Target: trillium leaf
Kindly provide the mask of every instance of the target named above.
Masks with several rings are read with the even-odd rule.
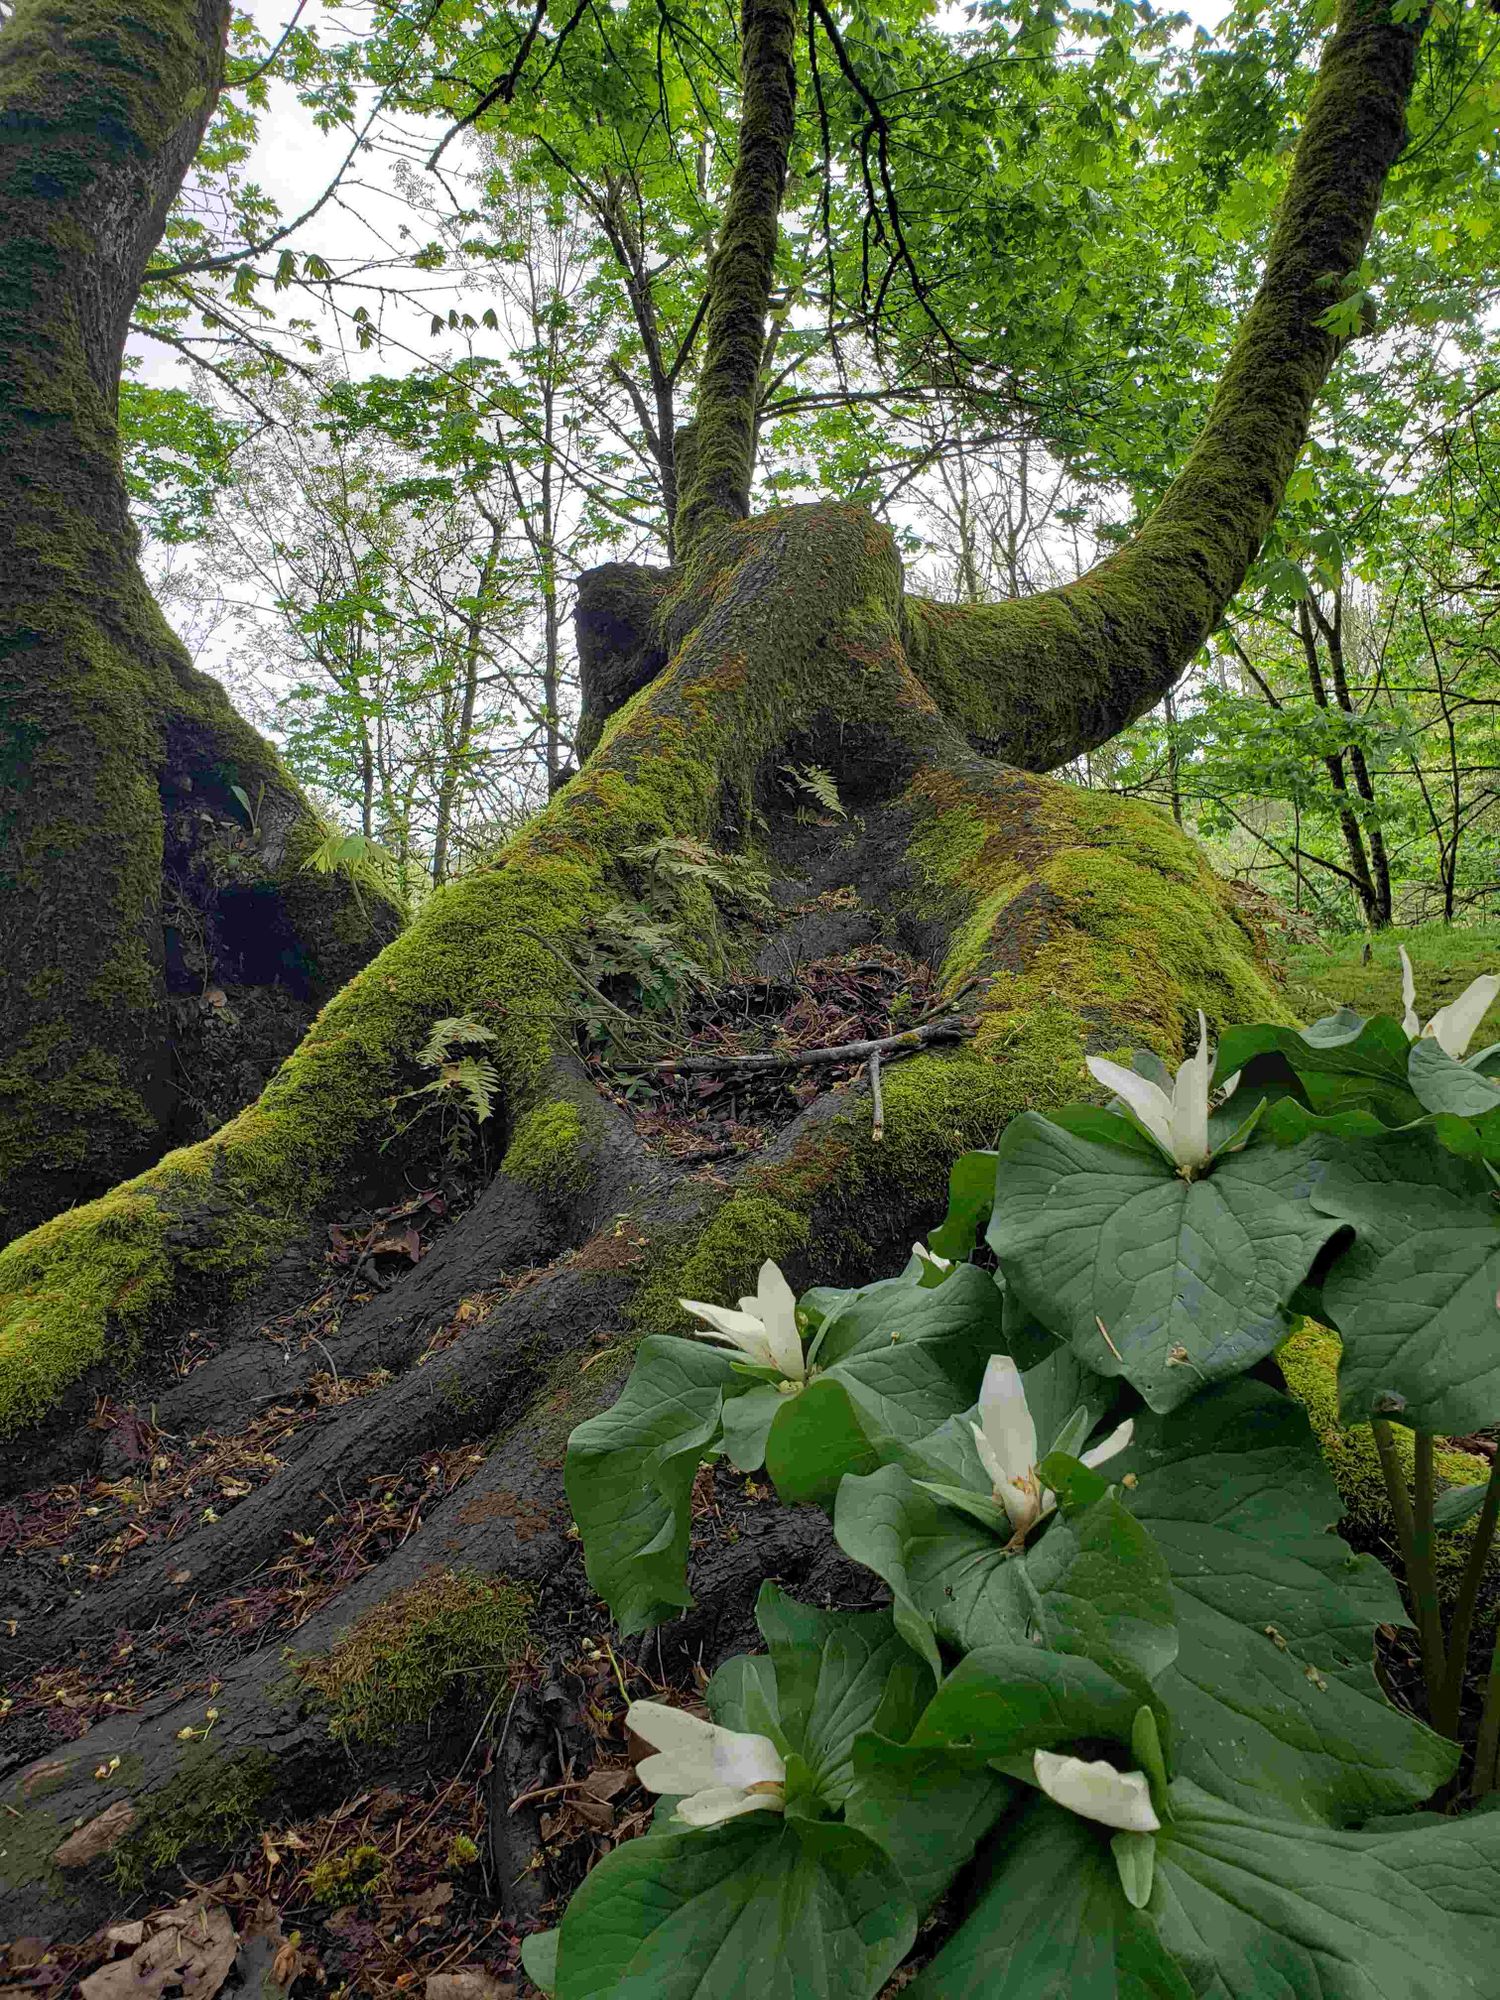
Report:
[[[958,1764],[942,1750],[915,1748],[871,1733],[856,1738],[853,1756],[853,1786],[844,1807],[845,1823],[866,1834],[887,1852],[899,1871],[920,1916],[924,1915],[1012,1803],[1017,1787],[991,1770]]]
[[[1487,1172],[1425,1138],[1412,1135],[1341,1151],[1313,1198],[1321,1212],[1354,1228],[1357,1239],[1325,1279],[1324,1298],[1344,1341],[1339,1381],[1341,1407],[1352,1421],[1385,1411],[1420,1430],[1460,1435],[1500,1419],[1500,1213]]]
[[[819,1371],[798,1394],[786,1397],[772,1422],[766,1444],[766,1465],[783,1500],[794,1501],[830,1499],[845,1472],[872,1469],[897,1441],[914,1442],[936,1430],[953,1412],[975,1402],[987,1359],[1002,1343],[1002,1296],[991,1275],[968,1264],[957,1268],[942,1285],[928,1290],[895,1279],[863,1288],[830,1317],[811,1358]]]
[[[1156,1692],[1173,1719],[1174,1770],[1235,1806],[1342,1825],[1419,1804],[1452,1772],[1455,1748],[1386,1701],[1373,1677],[1373,1632],[1378,1623],[1407,1624],[1393,1580],[1372,1557],[1355,1555],[1331,1530],[1342,1512],[1338,1496],[1300,1406],[1265,1385],[1245,1380],[1217,1387],[1175,1413],[1139,1420],[1131,1448],[1108,1468],[1136,1474],[1138,1485],[1121,1493],[1126,1505],[1148,1527],[1170,1573],[1178,1639],[1177,1659],[1157,1677]]]
[[[764,1465],[766,1439],[772,1422],[782,1406],[784,1398],[775,1384],[756,1383],[741,1394],[725,1396],[721,1412],[723,1449],[731,1464],[740,1472],[754,1472]]]
[[[717,1826],[627,1842],[603,1858],[575,1893],[561,1924],[557,1964],[556,2000],[800,2000],[859,2000],[877,1990],[907,1951],[915,1933],[915,1910],[893,1862],[872,1839],[848,1826],[758,1812]]]
[[[1024,1642],[981,1647],[966,1655],[940,1685],[912,1733],[912,1747],[934,1749],[976,1763],[1069,1744],[1080,1738],[1108,1737],[1128,1745],[1140,1703],[1139,1694],[1090,1659],[1045,1650]]]
[[[1317,1146],[1256,1145],[1218,1160],[1210,1174],[1187,1183],[1163,1157],[1152,1159],[1084,1139],[1033,1113],[1025,1113],[1004,1134],[990,1239],[1011,1288],[1038,1319],[1068,1339],[1084,1363],[1106,1374],[1123,1374],[1155,1410],[1171,1409],[1211,1381],[1241,1373],[1273,1349],[1285,1332],[1282,1309],[1337,1226],[1307,1199],[1324,1167]]]
[[[1227,1028],[1219,1044],[1215,1075],[1219,1082],[1246,1068],[1257,1055],[1274,1054],[1281,1056],[1297,1076],[1320,1073],[1365,1077],[1401,1088],[1406,1082],[1409,1041],[1400,1023],[1385,1015],[1363,1020],[1346,1009],[1303,1030],[1274,1025]]]
[[[1154,1880],[1146,1908],[1133,1911],[1118,1881],[1109,1832],[1039,1799],[1012,1825],[974,1910],[910,1991],[913,2000],[1191,2000],[1261,2000],[1273,1993],[1288,2000],[1478,2000],[1490,1991],[1500,1936],[1500,1813],[1455,1820],[1421,1814],[1357,1834],[1253,1817],[1179,1779],[1171,1789],[1172,1818],[1155,1837]]]
[[[1132,1909],[1122,1892],[1106,1829],[1080,1819],[1038,1797],[1002,1831],[991,1871],[972,1911],[907,1993],[903,2000],[1194,2000],[1204,1990],[1218,1999],[1233,1989],[1195,1988],[1167,1954],[1149,1915]]]
[[[956,1264],[972,1256],[993,1208],[996,1156],[993,1151],[974,1151],[961,1154],[950,1167],[948,1206],[943,1222],[928,1235],[929,1251]]]
[[[641,1343],[633,1372],[616,1404],[579,1426],[570,1436],[564,1473],[568,1499],[582,1535],[588,1576],[626,1634],[641,1631],[693,1602],[685,1581],[691,1488],[700,1460],[712,1453],[719,1431],[723,1397],[741,1387],[729,1353],[706,1343],[654,1335]]]
[[[851,1761],[856,1737],[868,1729],[904,1741],[931,1694],[932,1678],[899,1636],[889,1611],[826,1611],[799,1603],[770,1582],[759,1593],[755,1619],[769,1647],[776,1692],[777,1722],[788,1747],[806,1760],[826,1801],[840,1804],[851,1788]]]
[[[1054,1515],[1024,1553],[1007,1552],[1005,1542],[966,1515],[945,1506],[918,1487],[899,1466],[887,1466],[872,1476],[847,1478],[840,1488],[835,1509],[835,1535],[847,1554],[878,1574],[892,1590],[897,1628],[938,1669],[935,1633],[962,1650],[995,1644],[1034,1644],[1099,1660],[1140,1687],[1170,1659],[1175,1642],[1169,1576],[1149,1534],[1113,1499],[1104,1499],[1072,1521]]]
[[[1414,1094],[1427,1112],[1452,1114],[1464,1118],[1479,1118],[1500,1109],[1500,1084],[1449,1054],[1430,1036],[1412,1044],[1409,1057],[1409,1083]]]

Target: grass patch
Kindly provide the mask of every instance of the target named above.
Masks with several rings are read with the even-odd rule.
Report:
[[[1294,946],[1288,953],[1286,996],[1298,1017],[1306,1023],[1345,1004],[1366,1015],[1385,1012],[1399,1019],[1402,1014],[1400,948],[1405,946],[1415,970],[1418,1012],[1423,1022],[1459,995],[1473,979],[1487,972],[1500,972],[1500,925],[1446,926],[1437,922],[1372,936],[1356,934],[1331,942]],[[1500,1006],[1498,1002],[1487,1014],[1470,1047],[1476,1050],[1500,1038]]]

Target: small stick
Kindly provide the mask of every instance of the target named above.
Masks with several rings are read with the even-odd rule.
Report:
[[[872,1140],[876,1142],[884,1141],[884,1111],[880,1077],[880,1053],[878,1049],[871,1053],[869,1060],[869,1080],[872,1099]]]
[[[788,1068],[825,1066],[866,1061],[875,1054],[885,1058],[913,1052],[932,1042],[963,1039],[971,1030],[963,1021],[947,1020],[921,1025],[884,1038],[802,1051],[729,1057],[681,1057],[652,1064],[629,1064],[615,1066],[622,1072],[713,1074],[728,1070],[753,1073]]]

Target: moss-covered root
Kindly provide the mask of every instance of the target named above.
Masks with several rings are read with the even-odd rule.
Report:
[[[1341,1343],[1334,1332],[1312,1321],[1302,1321],[1276,1356],[1289,1389],[1304,1406],[1345,1505],[1344,1530],[1359,1546],[1376,1549],[1388,1560],[1398,1562],[1397,1539],[1373,1434],[1369,1424],[1344,1425],[1340,1422],[1337,1377]],[[1438,1589],[1445,1612],[1450,1609],[1473,1544],[1475,1520],[1438,1536]],[[1450,1446],[1436,1451],[1435,1460],[1441,1490],[1484,1483],[1491,1469],[1483,1458]],[[1476,1633],[1492,1633],[1500,1604],[1500,1548],[1490,1553],[1475,1622]],[[1412,1433],[1393,1425],[1398,1452],[1409,1480],[1412,1466]]]
[[[838,656],[819,641],[857,605],[875,606],[894,632],[902,580],[892,537],[861,510],[828,506],[792,509],[722,530],[696,570],[677,579],[663,615],[673,654],[667,669],[612,716],[590,765],[509,846],[496,864],[442,890],[418,919],[332,1001],[260,1098],[207,1143],[179,1151],[104,1197],[55,1219],[0,1253],[0,1435],[41,1416],[94,1364],[129,1367],[146,1332],[176,1309],[210,1313],[226,1293],[250,1284],[323,1202],[365,1170],[391,1132],[390,1101],[417,1080],[410,1059],[439,1017],[467,1012],[494,1028],[506,1124],[520,1143],[516,1164],[537,1167],[546,1133],[515,1129],[530,1109],[552,1095],[556,1024],[572,1015],[578,994],[569,965],[583,954],[590,918],[630,889],[632,849],[675,834],[714,839],[726,810],[747,816],[751,773],[796,728],[821,710],[888,712],[904,698],[899,660],[870,663],[851,687]]]
[[[471,1696],[505,1681],[525,1651],[528,1598],[508,1583],[439,1569],[366,1612],[324,1653],[293,1656],[294,1671],[326,1714],[329,1734],[340,1742],[381,1746],[393,1742],[404,1729],[427,1722],[439,1705],[458,1691]]]
[[[1325,51],[1257,297],[1243,323],[1199,441],[1152,516],[1130,543],[1070,586],[995,606],[913,606],[910,649],[916,670],[947,712],[988,749],[1028,768],[1045,770],[1104,742],[1162,698],[1215,626],[1262,544],[1305,439],[1312,409],[1341,344],[1322,318],[1361,263],[1390,166],[1405,139],[1405,116],[1426,9],[1403,22],[1387,0],[1341,0],[1338,26]]]
[[[749,1170],[691,1243],[661,1260],[634,1303],[637,1322],[660,1331],[682,1323],[677,1296],[722,1299],[751,1288],[759,1261],[811,1255],[814,1277],[867,1275],[874,1245],[886,1245],[925,1214],[937,1220],[949,1164],[965,1148],[992,1145],[1015,1114],[1091,1093],[1085,1054],[1147,1046],[1176,1061],[1200,1006],[1214,1024],[1288,1018],[1259,958],[1259,945],[1196,847],[1163,815],[1147,807],[964,758],[921,764],[896,809],[907,818],[913,911],[940,915],[952,940],[943,969],[949,985],[980,981],[974,1037],[951,1053],[922,1055],[886,1072],[884,1138],[871,1135],[868,1099],[855,1094],[809,1129],[785,1161]]]

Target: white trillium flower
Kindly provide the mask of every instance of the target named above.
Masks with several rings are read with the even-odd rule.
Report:
[[[932,1252],[925,1242],[917,1241],[912,1244],[913,1254],[924,1264],[938,1272],[945,1274],[953,1269],[953,1260],[944,1257],[937,1253]]]
[[[1200,1037],[1197,1051],[1180,1065],[1170,1095],[1159,1083],[1102,1057],[1087,1057],[1087,1067],[1096,1080],[1114,1092],[1128,1106],[1142,1126],[1179,1170],[1189,1174],[1207,1163],[1211,1152],[1208,1128],[1213,1057],[1204,1012],[1198,1011]],[[1237,1072],[1224,1087],[1223,1096],[1231,1095],[1240,1080]]]
[[[768,1260],[759,1269],[757,1296],[740,1298],[738,1310],[688,1299],[678,1301],[685,1310],[706,1321],[710,1332],[700,1337],[717,1338],[742,1352],[749,1360],[775,1368],[785,1380],[800,1382],[806,1378],[806,1364],[796,1322],[796,1296],[776,1264]]]
[[[971,1426],[980,1459],[992,1482],[995,1499],[1004,1507],[1016,1539],[1023,1538],[1037,1521],[1055,1508],[1055,1496],[1040,1487],[1036,1471],[1037,1437],[1020,1373],[1009,1355],[995,1355],[988,1362],[979,1397],[980,1424]],[[1082,1464],[1094,1468],[1126,1450],[1133,1434],[1133,1420],[1127,1420],[1097,1445],[1081,1454]]]
[[[1148,1833],[1158,1831],[1161,1825],[1152,1805],[1148,1780],[1142,1771],[1121,1772],[1105,1760],[1088,1762],[1073,1756],[1038,1749],[1034,1754],[1034,1773],[1039,1787],[1052,1800],[1077,1815],[1125,1832]]]
[[[1458,998],[1434,1014],[1424,1027],[1420,1027],[1415,1002],[1415,980],[1412,966],[1405,948],[1399,947],[1403,976],[1402,988],[1404,1012],[1402,1025],[1409,1039],[1414,1041],[1426,1037],[1435,1039],[1444,1052],[1455,1060],[1462,1060],[1479,1025],[1500,992],[1500,975],[1483,975],[1473,981]]]
[[[682,1795],[673,1817],[689,1825],[708,1826],[757,1810],[783,1811],[785,1800],[785,1763],[772,1741],[761,1735],[731,1730],[662,1704],[639,1700],[630,1706],[625,1717],[627,1729],[652,1745],[654,1754],[642,1759],[636,1767],[639,1780],[647,1789],[661,1794]]]

